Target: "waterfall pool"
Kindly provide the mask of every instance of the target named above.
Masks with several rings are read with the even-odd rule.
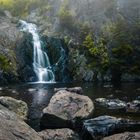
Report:
[[[140,83],[123,83],[121,86],[115,87],[107,83],[105,84],[97,83],[99,84],[91,83],[41,83],[35,82],[37,83],[29,83],[17,85],[11,85],[3,87],[0,88],[0,96],[8,96],[25,101],[28,104],[29,110],[28,120],[28,124],[34,128],[34,129],[39,130],[39,122],[43,108],[46,107],[54,93],[54,88],[69,87],[81,86],[82,87],[84,91],[84,95],[90,97],[94,102],[96,98],[105,98],[110,97],[117,98],[121,100],[129,102],[138,98],[140,99]],[[99,116],[102,115],[110,115],[120,117],[129,118],[140,121],[140,115],[132,115],[126,114],[123,112],[119,112],[119,113],[115,111],[114,112],[110,112],[101,108],[96,109],[95,107],[95,112],[93,117]]]

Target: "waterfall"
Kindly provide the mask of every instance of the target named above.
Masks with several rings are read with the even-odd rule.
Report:
[[[37,26],[35,24],[24,22],[26,21],[21,20],[19,21],[20,25],[20,30],[24,32],[27,32],[31,34],[33,39],[32,38],[33,48],[33,68],[36,75],[38,79],[38,82],[53,82],[55,81],[55,77],[53,72],[51,68],[50,62],[47,54],[44,50],[43,46],[41,45],[41,41],[39,37],[39,35],[37,31]]]

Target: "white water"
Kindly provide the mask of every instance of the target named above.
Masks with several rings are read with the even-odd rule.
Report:
[[[55,81],[55,77],[52,70],[51,69],[51,68],[48,56],[46,52],[44,51],[43,50],[43,45],[42,47],[41,42],[38,34],[36,25],[31,23],[28,23],[22,20],[19,21],[21,25],[21,31],[27,32],[32,34],[33,40],[32,39],[33,47],[33,65],[34,71],[38,79],[37,83],[38,82],[53,82]]]

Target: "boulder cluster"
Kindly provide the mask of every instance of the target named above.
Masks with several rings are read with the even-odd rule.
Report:
[[[27,104],[23,101],[19,100],[9,97],[0,97],[0,140],[24,140],[22,139],[31,140],[88,140],[96,140],[100,139],[107,140],[117,140],[136,139],[140,139],[140,122],[122,118],[118,118],[111,116],[99,116],[94,118],[93,116],[96,106],[89,97],[83,95],[83,90],[79,86],[74,88],[67,88],[55,89],[55,93],[52,97],[47,107],[42,110],[42,116],[40,120],[40,132],[37,132],[30,127],[26,122],[28,117],[28,108]],[[124,105],[121,101],[115,100],[119,104],[118,108],[120,109],[120,105]],[[100,103],[106,99],[97,99],[96,102]],[[104,101],[101,105],[106,105]]]

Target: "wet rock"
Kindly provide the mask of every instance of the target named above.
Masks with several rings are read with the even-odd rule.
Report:
[[[127,132],[123,133],[117,134],[107,137],[103,138],[103,140],[139,140],[140,138],[140,132]]]
[[[54,91],[57,92],[61,90],[65,90],[71,92],[73,92],[79,94],[83,94],[83,91],[81,87],[75,87],[71,88],[55,88]]]
[[[137,88],[136,91],[140,91],[140,88]]]
[[[115,97],[113,96],[115,95],[111,94],[106,97],[112,99]]]
[[[39,134],[43,139],[44,140],[80,140],[78,134],[77,134],[73,131],[69,129],[65,129],[67,128],[63,129],[49,129],[39,132]]]
[[[83,75],[84,81],[92,81],[94,76],[94,72],[91,70],[87,70],[85,74]]]
[[[17,100],[13,98],[9,97],[0,97],[0,104],[4,106],[10,110],[16,113],[21,119],[26,120],[27,118],[28,111],[28,107],[26,103],[20,100]]]
[[[112,88],[114,86],[109,84],[107,85],[102,86],[105,88]]]
[[[99,117],[92,119],[91,119],[84,121],[83,130],[84,130],[83,135],[84,139],[88,138],[86,137],[92,137],[90,138],[95,139],[110,135],[116,133],[127,131],[136,131],[140,130],[140,122],[137,122],[126,119],[119,118],[108,116],[99,116]]]
[[[140,96],[139,96],[135,99],[140,100]]]
[[[62,91],[58,91],[52,98],[49,103],[48,107],[44,108],[43,112],[43,116],[41,121],[43,125],[47,127],[47,124],[42,122],[47,122],[48,117],[45,117],[45,114],[50,115],[56,116],[55,118],[57,117],[64,121],[73,121],[77,119],[84,119],[90,117],[92,114],[94,110],[94,106],[92,101],[86,96],[81,95],[71,92],[69,92],[65,90],[60,90]],[[52,119],[50,122],[49,120],[50,124],[52,120],[52,122],[58,121],[56,119]],[[63,127],[63,124],[62,125]]]
[[[140,100],[134,100],[134,101],[127,103],[127,107],[126,112],[129,113],[140,113]]]
[[[68,48],[65,43],[64,39],[62,39],[55,37],[48,37],[48,34],[47,36],[43,36],[42,39],[46,45],[46,50],[51,64],[53,64],[52,67],[52,69],[55,75],[55,80],[58,81],[67,82],[71,80],[70,74],[67,68],[68,54]]]
[[[29,92],[33,92],[37,91],[37,89],[31,88],[28,89]]]
[[[10,91],[15,94],[17,94],[19,93],[15,90]]]
[[[123,91],[121,90],[115,90],[115,93],[119,94],[123,94]]]
[[[111,99],[101,98],[97,98],[95,101],[96,104],[104,107],[108,109],[115,110],[121,109],[125,109],[127,105],[125,102],[118,99]]]
[[[42,139],[37,132],[36,132],[31,128],[24,122],[16,116],[17,115],[13,112],[4,107],[5,106],[0,105],[0,140],[24,140],[22,139],[31,140],[42,140]]]
[[[140,76],[138,75],[136,75],[128,74],[125,73],[123,74],[122,75],[121,81],[124,82],[128,81],[126,82],[130,81],[128,82],[139,81],[140,80]]]
[[[96,100],[95,98],[95,103],[97,103],[104,106],[106,105],[107,99],[105,98],[97,98]]]
[[[95,75],[93,71],[87,68],[88,67],[87,65],[87,61],[86,57],[82,54],[82,56],[79,51],[80,50],[75,49],[76,47],[75,41],[72,39],[70,42],[69,47],[70,45],[69,53],[68,68],[69,72],[72,74],[73,80],[78,81],[88,81],[86,82],[93,81],[94,79],[94,75]]]

